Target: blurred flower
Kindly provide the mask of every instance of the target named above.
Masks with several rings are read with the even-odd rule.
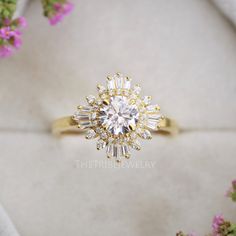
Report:
[[[13,54],[14,50],[14,49],[18,49],[21,47],[22,43],[22,34],[21,29],[26,27],[27,24],[25,18],[23,17],[19,17],[19,18],[12,20],[8,19],[4,19],[4,20],[0,26],[0,57],[3,58],[9,57],[9,56]]]
[[[67,15],[72,11],[74,7],[73,3],[70,2],[66,0],[42,0],[44,11],[44,15],[49,18],[49,22],[51,25],[55,25],[63,20],[63,18]]]
[[[54,4],[55,14],[50,18],[49,19],[50,24],[53,25],[54,25],[60,22],[64,17],[65,16],[67,15],[73,10],[74,6],[72,3],[66,2],[65,4],[57,3]]]
[[[236,225],[231,223],[231,222],[225,220],[222,215],[217,215],[213,218],[212,229],[212,236],[236,236]]]
[[[226,193],[226,196],[230,198],[234,201],[236,202],[236,179],[232,181],[232,185]]]
[[[9,26],[5,27],[0,28],[0,38],[4,40],[8,40],[13,36],[13,32]]]
[[[224,223],[225,222],[223,216],[221,215],[216,215],[213,219],[212,227],[213,231],[213,236],[220,236],[219,232],[221,227]]]
[[[17,19],[16,20],[18,24],[21,28],[26,28],[27,26],[27,22],[25,18],[24,17],[20,17]]]
[[[13,49],[11,47],[3,45],[0,45],[0,56],[1,58],[5,58],[11,56],[13,52]]]
[[[22,35],[20,31],[19,30],[15,30],[14,33],[13,41],[11,42],[13,42],[13,46],[17,49],[21,47],[22,43],[21,35]]]
[[[208,236],[236,236],[236,224],[234,224],[224,219],[223,215],[219,214],[220,215],[216,215],[213,219],[212,226],[212,233],[208,234]],[[236,202],[236,179],[232,181],[232,185],[230,189],[227,191],[226,196],[227,196],[233,199],[232,200]],[[196,236],[196,234],[192,233],[188,234],[184,234],[181,230],[180,232],[175,235],[178,236]]]

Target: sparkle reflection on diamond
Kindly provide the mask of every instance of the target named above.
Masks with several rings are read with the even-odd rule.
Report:
[[[125,134],[129,132],[133,129],[135,129],[137,123],[139,118],[139,114],[138,109],[136,105],[131,105],[130,106],[129,101],[126,97],[122,96],[115,96],[111,97],[110,102],[108,105],[104,105],[100,110],[100,121],[102,126],[109,132],[113,135],[121,135]]]

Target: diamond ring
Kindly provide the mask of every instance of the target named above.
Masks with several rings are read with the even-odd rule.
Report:
[[[98,96],[96,97],[92,95],[86,97],[87,103],[86,105],[80,105],[74,115],[62,118],[53,122],[52,132],[57,135],[62,134],[87,131],[85,135],[86,139],[97,139],[96,145],[98,150],[106,148],[106,153],[108,158],[114,158],[119,162],[122,157],[129,158],[131,149],[140,150],[141,148],[138,138],[149,140],[152,138],[151,132],[174,134],[178,133],[178,127],[174,121],[164,116],[160,113],[160,106],[151,104],[151,96],[140,96],[141,90],[140,85],[131,86],[131,79],[117,72],[114,76],[107,76],[106,86],[100,85],[97,86],[98,92]]]

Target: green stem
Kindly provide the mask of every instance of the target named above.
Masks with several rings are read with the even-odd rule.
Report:
[[[14,13],[16,9],[16,0],[0,0],[0,26],[2,25],[4,20],[7,19],[12,19]]]
[[[55,3],[59,3],[63,4],[67,1],[65,0],[41,0],[42,6],[43,8],[43,12],[44,16],[49,17],[50,15],[54,10],[54,8],[53,8]]]

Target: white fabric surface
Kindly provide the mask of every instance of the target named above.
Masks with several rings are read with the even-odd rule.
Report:
[[[230,219],[236,221],[235,206],[223,195],[228,187],[231,179],[235,177],[235,133],[215,133],[190,132],[181,135],[175,139],[157,136],[150,142],[146,142],[142,152],[135,152],[135,157],[129,161],[140,160],[156,161],[155,168],[151,169],[85,169],[76,168],[77,160],[104,160],[104,152],[98,152],[90,142],[74,137],[69,137],[59,141],[46,134],[7,134],[0,135],[1,148],[5,158],[0,158],[0,174],[1,198],[22,236],[37,236],[46,235],[55,236],[80,235],[98,236],[111,235],[117,236],[124,235],[138,236],[151,235],[174,236],[177,231],[182,229],[188,232],[195,230],[200,235],[204,235],[209,231],[212,216],[217,213],[223,213]],[[9,147],[14,143],[14,149]]]
[[[235,24],[236,24],[236,0],[213,0],[213,1],[226,16]]]
[[[24,35],[24,46],[20,52],[13,57],[0,62],[0,108],[0,146],[1,150],[0,167],[0,198],[22,236],[106,235],[127,235],[131,236],[156,235],[169,236],[182,229],[188,232],[195,230],[201,235],[208,232],[212,216],[221,212],[236,221],[235,210],[230,202],[224,198],[224,193],[235,174],[236,107],[234,103],[236,98],[236,35],[228,23],[209,2],[196,0],[163,1],[159,0],[138,1],[126,0],[95,0],[89,1],[83,0],[76,3],[76,9],[59,27],[51,28],[41,14],[38,1],[32,2],[27,14],[30,24]],[[157,164],[154,169],[75,169],[76,160],[105,160],[105,153],[95,151],[95,142],[89,142],[81,137],[72,137],[61,140],[51,137],[49,131],[52,119],[65,115],[70,115],[78,104],[85,101],[85,96],[96,91],[96,83],[104,83],[106,74],[121,71],[133,77],[133,81],[142,85],[145,95],[152,95],[154,100],[160,104],[164,113],[173,117],[180,123],[183,132],[177,138],[155,137],[151,142],[143,142],[143,151],[133,154],[133,160],[155,160]]]
[[[3,207],[0,204],[0,236],[19,236],[18,232],[16,231],[15,227],[10,219],[8,215],[5,211]],[[28,0],[18,0],[17,3],[17,7],[16,11],[14,15],[14,18],[16,18],[23,15],[25,11],[27,4]]]
[[[11,220],[9,218],[2,206],[0,206],[0,236],[19,236],[19,235],[16,230],[14,225],[13,225]]]
[[[29,0],[17,0],[17,6],[14,16],[14,18],[16,18],[20,16],[23,16],[25,11],[26,11],[28,4]]]

